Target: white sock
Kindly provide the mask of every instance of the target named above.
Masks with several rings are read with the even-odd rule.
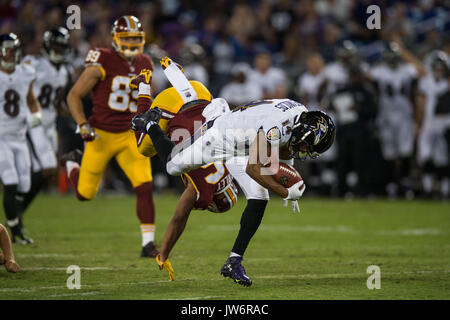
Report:
[[[68,177],[70,177],[70,173],[74,168],[78,168],[80,167],[78,163],[73,161],[70,161],[70,160],[66,162],[66,169]]]
[[[240,257],[242,256],[236,253],[232,252],[231,252],[229,257],[231,258],[232,257]]]
[[[155,226],[154,224],[142,224],[140,225],[142,237],[142,245],[143,247],[149,243],[150,242],[154,242]]]

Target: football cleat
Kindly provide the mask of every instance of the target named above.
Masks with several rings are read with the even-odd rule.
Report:
[[[156,247],[153,242],[150,242],[143,247],[142,246],[141,257],[148,257],[155,258],[159,253],[158,249]]]
[[[10,227],[11,233],[12,234],[11,239],[12,243],[24,244],[32,244],[34,241],[30,238],[26,237],[23,233],[23,229],[21,228],[17,225],[18,226]]]
[[[235,256],[236,257],[229,257],[223,266],[221,270],[221,274],[225,277],[231,278],[234,282],[247,287],[251,286],[252,280],[246,275],[245,270],[241,263],[244,258]]]
[[[76,149],[62,155],[60,161],[61,166],[63,166],[64,167],[67,161],[71,161],[81,164],[83,153],[81,150],[77,149]]]

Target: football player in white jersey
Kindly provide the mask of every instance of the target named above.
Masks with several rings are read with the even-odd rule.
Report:
[[[203,165],[217,161],[232,163],[235,158],[249,156],[245,171],[256,181],[265,188],[280,195],[286,200],[298,200],[304,189],[298,190],[299,186],[303,187],[302,181],[289,188],[283,187],[268,176],[274,174],[272,165],[278,163],[279,148],[286,147],[289,151],[291,158],[315,158],[330,148],[335,139],[335,126],[331,118],[323,112],[317,111],[308,112],[305,106],[295,101],[287,99],[262,100],[253,102],[222,114],[217,117],[210,118],[206,115],[209,110],[216,108],[215,103],[221,104],[224,99],[213,99],[210,105],[211,109],[205,108],[206,123],[187,141],[176,146],[167,137],[157,125],[162,112],[156,108],[134,117],[132,123],[132,130],[146,132],[151,137],[158,154],[166,165],[167,172],[171,175],[180,175]]]
[[[424,68],[418,60],[397,42],[392,42],[388,44],[381,63],[371,69],[370,75],[375,84],[379,94],[379,108],[377,121],[379,129],[382,155],[388,167],[387,171],[386,191],[390,197],[396,197],[400,189],[407,196],[412,196],[409,180],[410,163],[414,149],[415,125],[415,116],[416,108],[414,99],[416,91],[418,78],[424,76]]]
[[[43,36],[41,54],[36,56],[28,55],[23,59],[23,63],[30,65],[36,70],[36,79],[34,83],[34,89],[38,100],[42,108],[42,125],[28,130],[27,137],[30,149],[32,162],[32,182],[30,190],[23,198],[19,198],[22,203],[21,216],[41,189],[46,180],[56,173],[57,163],[56,155],[58,146],[58,140],[56,126],[56,120],[58,112],[63,112],[64,108],[64,93],[69,83],[69,73],[68,69],[64,64],[70,49],[69,44],[69,31],[61,26],[60,28],[46,31]]]
[[[274,159],[293,165],[292,155],[304,143],[305,156],[309,150],[311,156],[316,156],[313,151],[324,152],[334,140],[334,124],[328,121],[328,116],[320,112],[307,112],[304,106],[292,100],[282,99],[270,101],[262,100],[242,106],[231,112],[226,101],[222,99],[214,99],[202,112],[207,122],[199,132],[206,136],[217,135],[215,141],[206,142],[205,145],[214,145],[219,154],[215,155],[209,154],[203,159],[201,155],[202,150],[195,150],[200,156],[200,161],[207,161],[209,156],[228,159],[226,166],[245,194],[247,201],[247,205],[241,217],[240,229],[229,257],[221,269],[222,275],[229,277],[241,285],[250,286],[252,282],[241,264],[243,255],[251,239],[258,228],[261,222],[269,196],[268,189],[264,187],[263,182],[258,182],[254,177],[259,175],[261,167],[249,165],[249,145],[255,138],[261,125],[263,141],[267,141],[266,147],[271,143],[278,147],[280,139],[285,146],[275,152],[280,152],[280,159]],[[157,134],[160,128],[156,127],[151,137],[160,157],[165,164],[173,146],[171,141]],[[171,82],[180,95],[192,96],[185,76],[177,68],[173,68]],[[145,131],[150,118],[154,116],[157,123],[159,115],[159,109],[135,117],[132,122],[132,129]],[[298,199],[306,188],[301,181],[292,190],[290,200]],[[298,209],[297,201],[292,201],[293,212]],[[286,138],[292,135],[303,138],[303,140]],[[161,257],[160,263],[164,264],[168,257]],[[194,134],[193,140],[197,139],[194,144],[202,140]],[[321,135],[320,142],[315,141],[313,137]],[[140,83],[139,90],[145,89],[145,85]],[[228,143],[220,144],[225,138],[229,139]],[[310,148],[306,147],[307,142],[316,147]],[[214,123],[219,124],[219,128],[214,128]],[[231,133],[227,138],[222,134]],[[287,146],[288,140],[291,152]],[[194,161],[191,165],[198,165]],[[186,141],[192,140],[187,137]],[[252,170],[251,174],[248,169]]]
[[[448,147],[444,135],[447,124],[441,122],[439,118],[436,114],[436,107],[439,96],[443,94],[449,90],[447,79],[447,75],[449,71],[449,59],[446,53],[442,51],[437,51],[430,54],[430,62],[427,68],[427,75],[419,81],[419,88],[418,105],[419,109],[418,124],[419,129],[417,151],[417,159],[422,171],[422,182],[425,195],[429,196],[432,194],[434,182],[440,180],[438,177],[446,177],[445,171],[449,162],[448,155]],[[448,192],[448,181],[442,178],[440,190],[443,195]]]
[[[40,125],[42,116],[40,105],[33,92],[33,84],[35,80],[35,70],[30,66],[19,64],[20,58],[20,41],[14,33],[0,35],[0,155],[0,177],[4,187],[4,195],[3,204],[6,216],[6,223],[12,234],[12,241],[25,244],[32,243],[32,240],[24,235],[19,216],[20,208],[16,196],[28,192],[31,184],[30,171],[31,167],[30,156],[25,135],[28,126],[33,127]]]

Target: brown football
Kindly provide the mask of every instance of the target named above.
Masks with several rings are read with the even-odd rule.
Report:
[[[273,175],[274,179],[279,183],[286,188],[290,187],[296,183],[302,180],[302,178],[298,171],[291,166],[287,164],[283,163],[280,163],[279,166],[277,173]]]

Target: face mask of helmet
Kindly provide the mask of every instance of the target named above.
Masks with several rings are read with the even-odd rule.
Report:
[[[67,30],[63,28],[58,28],[60,29],[47,31],[44,33],[43,46],[42,52],[53,64],[61,64],[65,61],[70,49],[69,46],[69,34]]]
[[[307,158],[317,158],[320,154],[314,151],[314,147],[313,145],[315,138],[314,127],[305,124],[301,124],[301,125],[294,129],[293,130],[291,139],[288,144],[288,148],[291,154],[294,158],[304,160]]]
[[[297,159],[316,158],[329,149],[334,141],[335,135],[335,127],[333,122],[329,116],[320,111],[311,111],[301,115],[299,120],[292,132],[291,138],[288,144],[288,148],[292,156]]]
[[[20,61],[20,49],[15,47],[2,46],[1,51],[0,64],[2,68],[9,71],[15,68],[15,67]]]

